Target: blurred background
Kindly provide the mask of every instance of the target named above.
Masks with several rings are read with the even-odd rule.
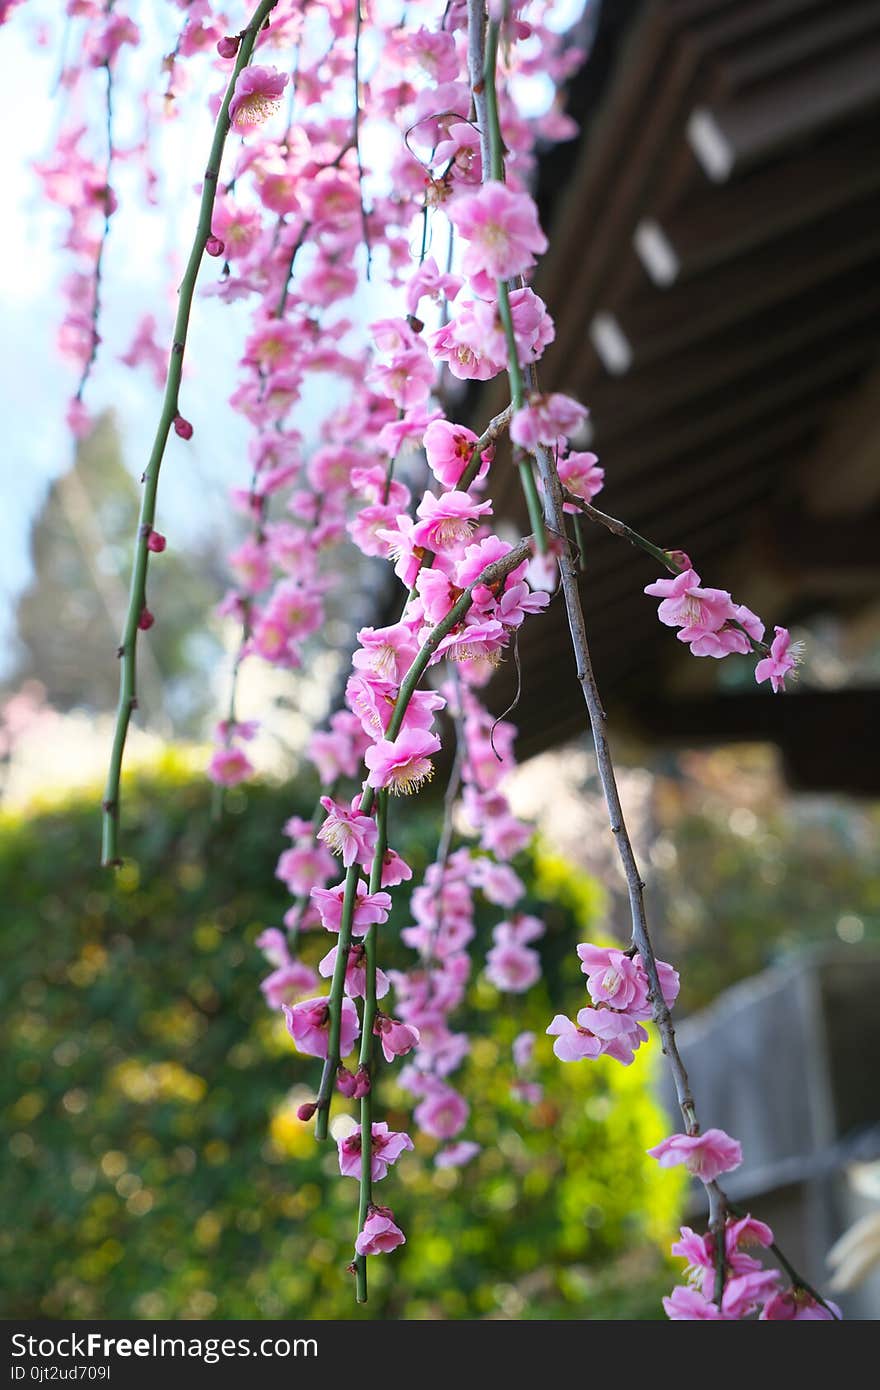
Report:
[[[661,955],[682,970],[681,1039],[704,1119],[741,1137],[746,1161],[730,1183],[731,1197],[770,1222],[806,1276],[828,1289],[827,1252],[849,1232],[836,1265],[847,1315],[880,1316],[880,1099],[874,1077],[880,980],[878,512],[880,508],[880,367],[877,118],[880,95],[880,4],[870,0],[608,0],[582,10],[591,55],[568,95],[583,137],[546,152],[536,192],[552,244],[536,285],[558,324],[541,380],[590,404],[590,446],[607,472],[601,504],[662,546],[687,549],[701,575],[806,642],[799,682],[782,698],[755,687],[751,662],[692,660],[661,626],[641,589],[657,575],[645,556],[605,533],[589,533],[583,589],[589,632]],[[52,88],[58,55],[5,26],[7,128],[25,100],[33,119],[0,149],[1,175],[20,213],[0,227],[7,433],[0,518],[0,869],[4,1131],[3,1316],[352,1317],[352,1292],[340,1274],[339,1231],[353,1225],[355,1196],[294,1114],[313,1080],[258,992],[264,965],[252,942],[288,905],[273,872],[289,814],[311,815],[316,790],[301,751],[345,660],[353,615],[335,614],[306,678],[246,667],[241,714],[268,716],[256,750],[261,783],[227,793],[218,819],[203,774],[211,728],[226,691],[237,636],[213,616],[237,530],[225,494],[247,477],[245,430],[215,404],[232,389],[234,365],[216,344],[235,335],[236,309],[198,300],[187,394],[194,441],[171,443],[159,522],[170,545],[150,592],[161,621],[141,639],[141,706],[126,800],[125,865],[113,880],[97,868],[100,788],[116,695],[116,660],[144,449],[159,393],[117,363],[145,306],[165,303],[186,238],[192,171],[182,152],[205,128],[170,126],[162,171],[176,216],[167,223],[123,192],[108,247],[105,339],[94,385],[97,425],[74,451],[64,430],[68,370],[54,357],[60,255],[30,167],[53,138]],[[557,1065],[542,1029],[580,990],[574,942],[626,938],[621,882],[598,793],[560,604],[523,636],[515,812],[536,818],[538,839],[521,864],[533,909],[547,920],[544,984],[513,1006],[479,982],[470,1021],[478,1041],[465,1073],[481,1155],[465,1170],[434,1170],[429,1151],[401,1163],[394,1203],[409,1244],[376,1273],[367,1317],[655,1317],[679,1266],[663,1254],[680,1219],[702,1220],[699,1198],[640,1155],[670,1128],[657,1047],[633,1067]],[[433,857],[442,807],[424,797],[400,847],[417,870]],[[534,1103],[515,1091],[509,1044],[525,1028],[537,1032]],[[357,623],[388,619],[380,567],[357,573]],[[491,386],[456,401],[456,417],[481,423],[502,406]],[[499,713],[514,699],[516,673],[502,667],[490,700]],[[390,1123],[405,1128],[404,1096],[384,1082]],[[511,526],[524,525],[513,487],[499,505]]]

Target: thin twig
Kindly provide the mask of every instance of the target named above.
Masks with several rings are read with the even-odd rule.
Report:
[[[196,231],[181,286],[161,412],[151,453],[144,475],[144,490],[140,513],[127,616],[118,653],[121,662],[119,702],[103,804],[102,865],[119,865],[118,840],[121,768],[126,739],[132,713],[137,706],[136,683],[136,650],[139,618],[145,606],[146,585],[149,557],[148,540],[154,524],[159,476],[168,437],[177,410],[184,354],[196,281],[210,230],[215,196],[226,138],[229,130],[229,106],[238,76],[250,60],[260,30],[278,0],[260,0],[243,35],[236,60],[217,119],[209,159],[205,174]]]

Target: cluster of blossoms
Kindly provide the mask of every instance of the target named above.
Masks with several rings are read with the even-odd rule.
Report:
[[[679,571],[674,578],[657,580],[645,588],[644,593],[661,599],[658,611],[659,620],[665,625],[678,628],[677,638],[688,645],[693,656],[719,658],[733,653],[746,655],[754,650],[767,652],[757,664],[755,672],[757,683],[770,680],[774,694],[783,689],[786,675],[796,668],[799,654],[786,629],[776,626],[773,643],[768,648],[763,641],[765,629],[762,620],[745,605],[734,603],[729,592],[702,586],[700,576],[693,570],[689,556],[676,551],[675,558]]]
[[[300,668],[352,577],[336,559],[346,539],[367,564],[383,560],[401,583],[397,620],[358,630],[344,701],[307,747],[324,790],[313,821],[292,817],[276,872],[294,899],[281,929],[266,929],[257,942],[272,969],[261,987],[269,1007],[283,1011],[296,1050],[325,1063],[316,1101],[300,1108],[324,1136],[333,1092],[360,1103],[360,1127],[338,1139],[340,1172],[361,1184],[355,1265],[365,1298],[364,1258],[393,1250],[406,1239],[391,1210],[372,1201],[372,1187],[414,1143],[372,1116],[377,1048],[415,1100],[414,1123],[437,1144],[438,1166],[466,1164],[479,1147],[464,1137],[469,1103],[450,1081],[471,1044],[452,1024],[472,971],[475,893],[500,910],[483,973],[496,990],[520,995],[539,979],[542,921],[523,909],[524,885],[511,864],[532,831],[513,815],[501,784],[513,768],[514,726],[492,718],[479,695],[526,620],[546,607],[553,570],[529,456],[549,454],[571,514],[598,495],[605,477],[595,455],[573,447],[588,412],[577,400],[538,391],[532,370],[555,335],[552,317],[527,280],[548,243],[528,188],[538,140],[570,139],[576,128],[555,104],[538,117],[525,115],[516,98],[536,74],[560,86],[582,61],[582,51],[551,24],[542,0],[490,9],[488,40],[482,6],[458,0],[363,15],[358,4],[265,0],[237,35],[212,0],[173,0],[184,21],[166,65],[168,112],[191,83],[191,63],[208,64],[224,90],[211,99],[236,151],[230,177],[208,168],[194,266],[207,254],[219,271],[207,291],[227,303],[246,301],[251,316],[231,405],[249,424],[248,483],[232,496],[249,532],[229,559],[235,583],[219,609],[240,627],[229,713],[218,725],[209,775],[223,787],[248,779],[257,723],[236,713],[237,671],[252,656],[289,671]],[[590,1002],[573,1021],[557,1014],[547,1030],[564,1062],[608,1055],[628,1066],[648,1034],[643,1024],[678,997],[678,974],[652,955],[579,945]],[[104,167],[79,154],[83,131],[71,128],[42,174],[47,194],[69,212],[68,248],[84,260],[71,283],[62,339],[82,370],[72,423],[83,428],[82,391],[96,348],[101,255],[115,201],[109,187],[112,135]],[[413,878],[411,869],[387,842],[395,805],[431,780],[442,745],[441,714],[455,724],[461,811],[475,842],[452,850],[448,841],[411,895],[412,922],[400,935],[419,957],[411,970],[383,972],[376,961],[380,929],[388,929],[393,889]],[[742,1247],[772,1242],[767,1228],[747,1217],[725,1227],[725,1284],[720,1305],[712,1301],[706,1271],[718,1266],[711,1240],[686,1230],[678,1247],[701,1276],[666,1300],[669,1317],[826,1316],[797,1289],[783,1292]],[[647,587],[694,655],[763,652],[755,674],[778,690],[795,663],[784,628],[767,649],[761,620],[723,591],[703,588],[687,557],[677,554],[674,578]],[[120,5],[68,0],[68,13],[84,24],[82,64],[106,70],[108,128],[112,75],[120,50],[140,37]],[[496,533],[490,488],[496,439],[506,431],[519,466],[536,535],[517,547]],[[652,1150],[659,1163],[683,1162],[707,1183],[740,1161],[736,1141],[695,1127]],[[457,381],[487,381],[507,371],[512,405],[481,436],[450,418]],[[184,341],[163,352],[147,315],[122,360],[159,376],[181,370]],[[357,292],[380,267],[388,294],[387,313],[359,332]],[[530,1072],[535,1036],[521,1033],[514,1044],[515,1094],[527,1102],[541,1098]],[[297,957],[300,932],[325,929],[335,939],[314,970]],[[316,378],[329,375],[344,389],[324,414],[314,410]],[[150,517],[141,530],[145,560],[165,546]],[[387,169],[367,167],[364,152],[390,146],[396,151]],[[176,405],[164,425],[188,440],[194,429]],[[446,270],[428,250],[442,231],[449,237]],[[137,626],[154,622],[143,602]],[[488,80],[496,114],[483,104]]]
[[[642,1023],[651,1018],[653,1010],[649,981],[641,956],[636,952],[627,952],[585,943],[577,946],[582,971],[587,977],[587,989],[592,1003],[578,1012],[576,1024],[564,1015],[556,1015],[545,1031],[556,1039],[552,1049],[561,1061],[574,1061],[608,1055],[628,1066],[633,1062],[635,1050],[649,1037]],[[665,962],[657,961],[656,966],[665,1005],[670,1008],[674,1003],[679,991],[679,974]]]

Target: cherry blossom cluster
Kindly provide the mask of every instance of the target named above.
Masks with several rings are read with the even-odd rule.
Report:
[[[653,1010],[649,982],[640,954],[585,943],[576,947],[592,1004],[578,1011],[576,1024],[564,1015],[556,1015],[545,1031],[556,1039],[552,1050],[561,1061],[574,1061],[608,1055],[626,1065],[633,1063],[635,1051],[649,1038],[643,1022],[651,1018]],[[665,1004],[671,1008],[679,992],[679,975],[666,962],[656,961]]]

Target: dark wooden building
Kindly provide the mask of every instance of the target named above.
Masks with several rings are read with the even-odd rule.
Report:
[[[686,549],[706,584],[729,589],[769,622],[789,625],[830,613],[847,622],[876,605],[880,567],[880,0],[606,0],[595,14],[591,58],[575,82],[569,105],[584,129],[580,139],[546,154],[537,195],[552,242],[535,284],[555,318],[557,334],[540,367],[541,388],[572,393],[591,407],[589,443],[607,472],[600,505],[665,547]],[[880,757],[875,733],[880,691],[863,683],[829,688],[803,681],[782,699],[756,686],[746,660],[695,660],[656,619],[656,604],[641,592],[658,572],[645,554],[588,524],[583,595],[595,665],[612,724],[655,742],[769,738],[779,745],[794,786],[880,793]],[[584,715],[560,601],[539,621],[527,624],[521,645],[522,692],[516,715],[522,757],[584,731]],[[469,402],[471,418],[483,422],[505,403],[501,379]],[[494,488],[500,511],[526,528],[515,469],[507,486]],[[493,686],[498,711],[512,700],[517,676],[509,662]]]

